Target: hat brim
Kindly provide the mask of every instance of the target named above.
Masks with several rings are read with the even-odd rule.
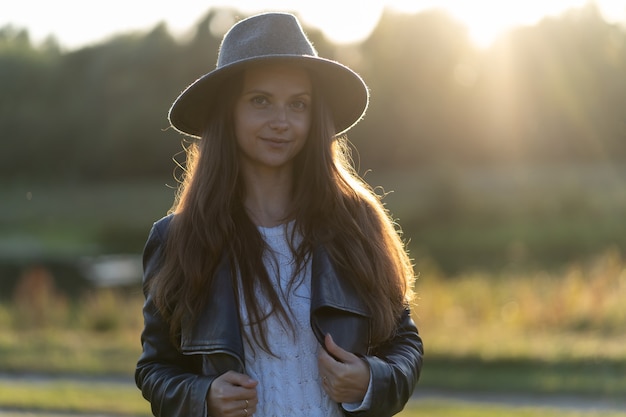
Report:
[[[255,63],[268,62],[277,62],[292,63],[315,72],[322,81],[319,87],[327,101],[333,115],[335,127],[337,135],[345,133],[362,118],[367,108],[369,99],[369,93],[366,85],[360,76],[349,68],[338,62],[314,56],[293,55],[276,55],[259,57],[238,61],[215,70],[206,74],[187,87],[174,102],[169,111],[168,118],[172,126],[179,132],[197,138],[201,137],[212,102],[216,99],[215,94],[218,85],[235,72]]]

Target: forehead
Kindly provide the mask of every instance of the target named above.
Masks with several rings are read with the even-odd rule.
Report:
[[[311,78],[307,70],[299,66],[282,63],[266,64],[256,65],[246,69],[243,74],[243,89],[244,93],[251,89],[291,90],[297,91],[297,93],[311,93],[312,85]]]

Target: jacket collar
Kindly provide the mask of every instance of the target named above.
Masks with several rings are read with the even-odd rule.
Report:
[[[240,358],[244,357],[242,338],[239,315],[231,275],[231,269],[228,261],[224,259],[216,272],[210,291],[210,297],[203,312],[195,323],[190,323],[182,327],[181,348],[183,352],[187,354],[220,351]],[[312,258],[311,283],[311,315],[325,307],[342,310],[368,317],[371,315],[366,305],[357,295],[351,283],[336,271],[327,252],[322,246],[314,251]]]
[[[239,358],[244,358],[243,346],[239,322],[239,313],[230,272],[229,261],[224,257],[216,272],[209,293],[205,308],[196,321],[186,320],[181,330],[181,350],[185,353],[197,353],[221,351]]]
[[[319,247],[314,252],[312,259],[311,297],[311,312],[313,313],[323,307],[330,307],[358,314],[363,316],[370,317],[370,313],[366,305],[358,296],[353,286],[342,274],[338,273],[330,259],[328,252],[323,247]]]

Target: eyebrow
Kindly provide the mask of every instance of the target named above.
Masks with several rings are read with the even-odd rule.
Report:
[[[260,89],[252,89],[250,90],[246,91],[241,95],[261,94],[266,95],[272,97],[275,95],[267,91]],[[301,92],[290,95],[290,97],[311,96],[312,96],[312,93],[308,91],[305,91]]]

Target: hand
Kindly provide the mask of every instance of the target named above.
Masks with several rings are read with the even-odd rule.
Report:
[[[214,380],[207,395],[207,403],[209,411],[209,415],[213,417],[245,417],[252,416],[256,412],[256,408],[258,401],[256,389],[258,382],[250,378],[249,376],[232,371],[228,371]]]
[[[338,346],[333,340],[331,335],[327,334],[325,338],[325,345],[328,352],[321,348],[318,357],[318,365],[320,374],[322,377],[322,384],[325,391],[335,402],[342,403],[348,403],[361,402],[366,394],[369,385],[370,375],[369,367],[366,361]]]

